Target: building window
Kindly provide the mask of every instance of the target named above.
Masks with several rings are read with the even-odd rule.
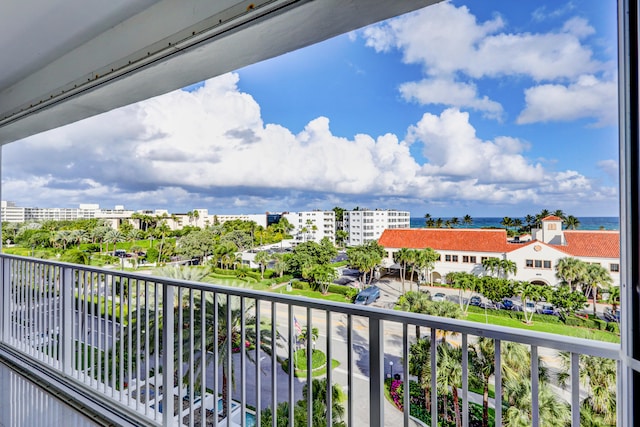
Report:
[[[482,257],[481,258],[481,263],[488,259],[488,257],[484,256]]]
[[[469,256],[464,256],[462,257],[463,263],[469,263]]]
[[[531,268],[533,268],[533,260],[529,259],[527,259],[526,262],[526,267]]]
[[[447,262],[451,262],[452,258],[451,260],[451,255],[445,255],[445,261]]]
[[[556,230],[556,224],[548,224],[547,229],[550,230]]]
[[[535,268],[542,268],[542,261],[540,260],[535,260],[534,263]]]
[[[619,264],[615,263],[611,263],[613,264],[610,264],[610,271],[613,272],[618,272],[620,271],[619,267],[620,268]]]
[[[458,255],[452,255],[452,262],[458,262]]]
[[[551,261],[547,260],[544,260],[543,263],[543,268],[547,269],[551,269]]]
[[[470,261],[471,263],[475,263],[477,262],[476,260],[476,256],[470,256]]]

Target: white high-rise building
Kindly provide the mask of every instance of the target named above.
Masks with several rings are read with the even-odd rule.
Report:
[[[406,211],[388,210],[373,210],[363,209],[361,210],[344,211],[343,222],[344,230],[349,234],[348,241],[348,246],[355,246],[367,243],[371,241],[377,241],[385,229],[410,228],[410,212]]]
[[[295,238],[297,243],[302,243],[308,241],[320,242],[325,237],[335,244],[335,233],[336,229],[335,216],[335,212],[332,210],[326,211],[316,210],[313,211],[285,213],[281,216],[285,217],[294,228],[291,233]]]

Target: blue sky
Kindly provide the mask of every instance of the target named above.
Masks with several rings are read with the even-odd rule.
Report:
[[[175,213],[204,207],[212,213],[249,213],[359,207],[408,209],[413,216],[523,216],[545,208],[582,216],[618,216],[617,131],[616,4],[611,1],[557,1],[453,0],[365,28],[202,83],[14,143],[4,148],[3,198],[24,206],[51,206],[72,207],[80,203],[98,203],[105,208],[119,204],[131,209],[168,209]]]

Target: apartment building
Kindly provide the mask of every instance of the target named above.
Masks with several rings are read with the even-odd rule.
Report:
[[[348,246],[355,246],[378,240],[385,230],[402,229],[406,229],[410,228],[410,212],[406,211],[390,210],[375,210],[363,209],[357,210],[345,211],[343,215],[343,228],[349,235],[347,242]]]
[[[328,238],[331,242],[335,243],[335,233],[336,229],[335,212],[332,210],[327,211],[317,210],[312,211],[283,213],[282,217],[286,218],[294,228],[291,233],[294,237],[296,243],[302,243],[308,241],[320,242],[324,237]]]

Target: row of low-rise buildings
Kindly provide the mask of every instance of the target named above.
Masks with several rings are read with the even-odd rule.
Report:
[[[14,202],[2,201],[0,214],[3,221],[20,223],[31,221],[56,220],[70,220],[100,218],[109,222],[113,228],[117,228],[123,221],[130,221],[135,228],[142,228],[141,219],[135,219],[135,214],[162,218],[170,229],[175,230],[187,226],[203,227],[235,220],[252,221],[265,228],[285,218],[293,228],[290,232],[296,243],[311,241],[320,242],[324,237],[335,243],[337,229],[343,229],[347,234],[345,244],[352,246],[378,240],[385,229],[410,228],[410,215],[409,211],[359,209],[344,212],[343,221],[336,223],[336,213],[332,210],[315,210],[311,211],[252,214],[210,214],[207,209],[198,209],[185,213],[170,214],[167,210],[128,210],[121,206],[117,206],[113,209],[104,209],[96,204],[80,204],[78,208],[58,208],[18,207]]]
[[[516,273],[508,276],[516,280],[549,285],[556,285],[560,281],[556,276],[556,265],[560,259],[568,257],[576,258],[588,263],[597,263],[607,269],[611,276],[613,286],[620,286],[620,235],[618,231],[601,231],[566,230],[562,228],[562,218],[550,216],[543,219],[541,228],[532,230],[531,240],[514,242],[508,240],[506,230],[502,229],[437,229],[433,228],[400,230],[388,229],[383,232],[378,242],[387,252],[387,257],[384,261],[385,266],[392,269],[400,267],[394,261],[394,254],[402,248],[419,249],[430,247],[440,254],[440,259],[436,262],[430,278],[434,283],[442,283],[449,272],[466,272],[484,275],[483,260],[492,257],[513,261],[517,269]]]

